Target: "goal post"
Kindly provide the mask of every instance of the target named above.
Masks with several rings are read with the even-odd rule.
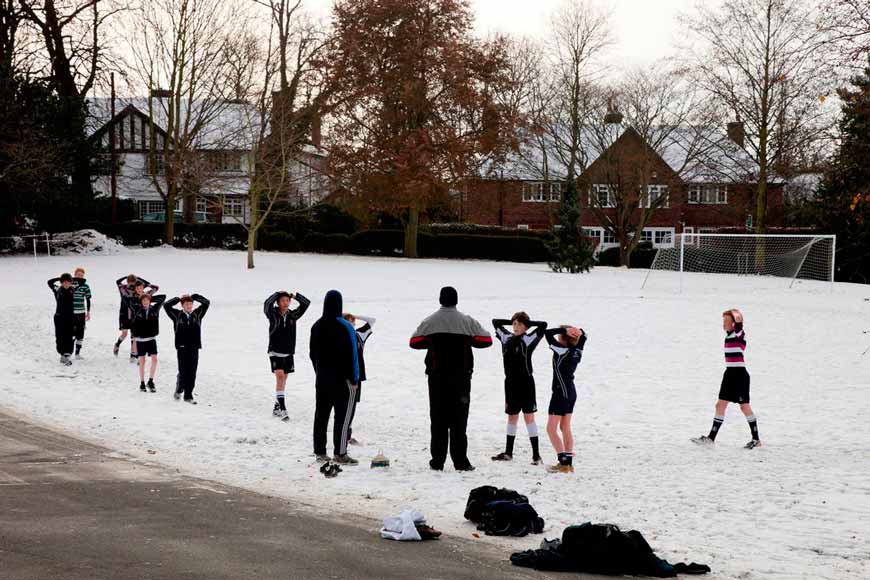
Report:
[[[679,273],[679,288],[683,290],[684,273],[727,274],[741,276],[762,276],[789,279],[788,287],[792,287],[797,279],[812,280],[834,284],[836,235],[795,234],[752,234],[686,233],[677,235],[672,246],[659,248],[641,287],[644,288],[655,271],[670,271]]]

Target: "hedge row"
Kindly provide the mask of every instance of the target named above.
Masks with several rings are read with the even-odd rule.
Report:
[[[653,248],[651,243],[647,242],[643,242],[633,251],[629,258],[630,268],[634,268],[649,269],[656,255],[657,250]],[[611,247],[600,252],[597,257],[597,264],[600,266],[612,266],[616,267],[620,266],[619,247]]]

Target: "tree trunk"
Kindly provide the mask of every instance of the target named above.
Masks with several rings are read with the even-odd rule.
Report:
[[[169,245],[174,246],[174,221],[175,199],[175,194],[169,193],[166,198],[165,217],[165,226],[164,243]]]
[[[192,194],[184,194],[182,200],[182,219],[183,223],[188,224],[196,223],[196,218],[195,214],[196,206],[196,197]]]
[[[620,243],[620,267],[630,268],[630,262],[631,248]]]
[[[412,203],[409,208],[408,220],[405,226],[405,233],[404,256],[407,258],[418,258],[418,253],[417,249],[419,216],[419,208],[415,199]]]
[[[254,254],[256,246],[256,242],[257,230],[253,228],[248,228],[247,255],[247,269],[254,269]]]

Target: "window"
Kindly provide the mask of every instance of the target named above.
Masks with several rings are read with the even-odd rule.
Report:
[[[195,212],[205,214],[208,208],[208,200],[203,197],[196,197]]]
[[[241,156],[239,153],[231,151],[218,151],[209,153],[209,159],[212,170],[218,172],[232,172],[234,173],[241,172]]]
[[[244,213],[244,200],[241,198],[235,198],[227,197],[224,202],[224,206],[223,210],[224,216],[233,217],[243,217]]]
[[[644,208],[656,207],[663,208],[669,208],[669,187],[666,185],[647,185],[647,195],[640,195],[640,200],[639,207]]]
[[[727,204],[727,187],[723,185],[691,185],[688,191],[688,204]]]
[[[669,231],[658,230],[654,232],[654,245],[668,245],[672,243],[672,233],[673,232]]]
[[[596,239],[600,241],[600,237],[601,230],[599,229],[587,228],[583,228],[582,231],[583,236]]]
[[[685,245],[695,245],[697,242],[697,237],[694,235],[695,231],[695,227],[683,227],[683,234],[685,241]]]
[[[559,182],[550,182],[550,201],[554,201],[557,202],[561,200],[562,193],[566,188],[566,184]]]
[[[527,224],[518,224],[517,227],[517,229],[522,230],[529,230],[529,225]]]
[[[162,201],[139,201],[139,215],[140,219],[146,220],[150,219],[155,220],[162,220],[165,212],[165,203]]]
[[[594,184],[592,187],[592,191],[590,199],[590,204],[593,205],[604,208],[612,208],[616,207],[616,196],[608,184]]]
[[[540,182],[525,182],[523,185],[523,202],[543,202],[544,200],[543,186],[544,184]]]
[[[164,156],[160,153],[156,153],[149,156],[149,157],[146,169],[150,175],[164,175],[166,171],[166,164]]]
[[[648,229],[644,229],[641,233],[641,242],[647,242],[654,243],[654,232]]]
[[[616,244],[616,239],[612,232],[606,229],[603,229],[602,242],[604,244]]]

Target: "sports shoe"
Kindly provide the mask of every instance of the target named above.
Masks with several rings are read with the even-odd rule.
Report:
[[[691,442],[701,445],[712,445],[715,441],[708,436],[704,435],[699,437],[691,438]]]
[[[543,459],[540,457],[533,457],[531,463],[531,465],[535,465],[535,466],[543,464]]]
[[[121,343],[120,341],[116,341],[114,344],[113,348],[113,352],[114,356],[118,356]]]
[[[140,387],[139,387],[141,392],[147,392],[147,390],[145,382],[140,382]]]
[[[329,478],[333,478],[337,476],[342,470],[340,466],[327,460],[321,467],[320,471],[325,477]]]
[[[463,466],[458,467],[454,467],[456,471],[465,472],[470,472],[475,471],[475,467],[469,463]]]
[[[342,455],[338,455],[333,458],[333,461],[337,464],[350,466],[354,466],[358,465],[359,461],[346,454]]]
[[[760,440],[751,440],[743,447],[746,449],[752,449],[757,448],[762,446],[762,444]]]
[[[356,439],[352,437],[350,439],[349,437],[348,444],[351,445],[355,445],[357,446],[362,444]]]
[[[330,462],[330,458],[328,455],[324,454],[316,454],[316,462],[318,463],[325,464]]]
[[[70,366],[72,365],[72,361],[69,356],[63,354],[60,358],[60,363],[66,366]]]
[[[440,463],[435,463],[434,460],[430,460],[429,463],[430,469],[436,471],[443,471],[444,466],[443,463],[439,464]]]
[[[173,397],[176,401],[181,400],[182,395],[182,391],[180,391],[176,390],[173,395]]]
[[[184,402],[189,404],[194,405],[198,404],[196,400],[192,398],[188,399],[184,399]]]
[[[513,456],[505,452],[502,452],[490,458],[494,461],[511,461]]]
[[[138,356],[134,354],[131,353],[129,361],[132,364],[137,364],[138,362]]]
[[[155,393],[156,391],[156,387],[152,378],[149,378],[148,383],[147,381],[147,386],[151,393]]]
[[[574,469],[572,465],[562,464],[556,464],[551,466],[547,467],[547,471],[551,473],[562,473],[566,474],[570,473],[574,473]]]
[[[289,415],[287,411],[285,410],[280,410],[280,408],[277,412],[273,412],[274,416],[282,420],[283,421],[289,421]]]
[[[272,412],[273,416],[278,417],[281,411],[279,403],[276,401],[274,404]]]

